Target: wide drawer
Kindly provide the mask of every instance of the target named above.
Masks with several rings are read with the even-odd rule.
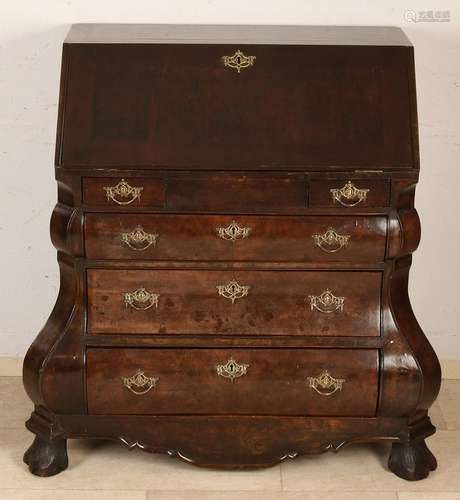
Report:
[[[90,414],[242,414],[299,415],[374,416],[377,402],[379,361],[378,350],[246,349],[87,349],[87,386],[88,408]]]
[[[216,216],[198,215],[114,214],[88,213],[86,217],[85,228],[86,257],[93,259],[123,259],[205,261],[308,261],[319,262],[353,260],[361,262],[383,261],[385,252],[387,222],[385,217],[333,216],[281,216]]]
[[[380,334],[380,302],[381,272],[291,271],[228,271],[87,269],[88,292],[88,332],[92,334],[118,333],[123,334],[204,334],[374,336]]]

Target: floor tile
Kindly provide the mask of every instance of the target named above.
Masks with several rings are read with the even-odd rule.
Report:
[[[387,463],[390,446],[385,444],[374,445],[366,444],[349,446],[336,454],[328,453],[316,456],[302,457],[282,464],[282,480],[284,490],[325,491],[449,491],[460,491],[460,455],[458,451],[460,444],[460,432],[452,431],[439,431],[426,441],[438,460],[439,467],[437,471],[431,473],[427,479],[415,482],[404,481],[387,470]]]
[[[73,489],[90,490],[96,488],[102,490],[223,490],[262,490],[281,491],[280,466],[254,471],[220,471],[200,468],[189,465],[163,455],[150,454],[136,450],[130,452],[122,445],[106,441],[90,440],[69,440],[69,469],[58,475],[47,478],[38,478],[29,473],[26,466],[22,462],[22,455],[33,438],[32,434],[23,429],[0,429],[0,488],[58,489],[75,490]]]
[[[448,430],[460,430],[460,380],[443,380],[441,390],[438,399],[439,405]]]
[[[372,500],[398,500],[396,492],[377,493],[355,492],[344,493],[332,492],[320,493],[322,492],[283,492],[263,491],[259,492],[229,491],[211,492],[213,491],[152,491],[147,495],[147,500],[340,500]]]
[[[67,490],[0,490],[0,500],[146,500],[146,493],[138,491],[89,491],[75,490],[71,491]]]
[[[458,492],[400,492],[398,496],[398,500],[460,500],[460,491]]]
[[[395,500],[397,490],[400,500],[460,500],[460,460],[456,451],[460,446],[460,381],[444,380],[439,398],[429,412],[439,432],[426,441],[439,461],[439,469],[426,480],[413,483],[401,480],[388,471],[386,466],[389,450],[388,445],[355,445],[333,454],[300,458],[283,464],[280,482],[280,466],[257,471],[219,471],[196,468],[161,455],[151,455],[137,450],[130,453],[120,445],[111,442],[85,440],[69,441],[70,468],[62,474],[49,478],[38,478],[30,474],[22,461],[22,454],[34,437],[22,427],[33,407],[24,391],[20,377],[0,377],[0,500],[110,500],[144,500],[147,490],[152,490],[147,498],[158,500],[335,500],[340,491],[340,500]]]
[[[21,377],[0,377],[0,428],[23,428],[25,422],[29,417],[34,408],[32,403],[26,394],[23,386]]]

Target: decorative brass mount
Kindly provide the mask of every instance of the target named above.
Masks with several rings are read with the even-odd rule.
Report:
[[[232,357],[224,364],[218,364],[215,366],[218,377],[219,376],[230,379],[232,383],[236,377],[238,378],[246,374],[249,366],[248,364],[238,364]]]
[[[325,252],[330,253],[334,253],[338,251],[344,247],[348,245],[350,239],[350,235],[341,235],[336,232],[333,228],[328,228],[326,232],[322,234],[314,234],[312,238],[314,242],[319,248]]]
[[[342,385],[346,380],[332,377],[326,369],[319,376],[315,377],[308,377],[307,379],[309,387],[313,389],[318,393],[325,396],[329,396],[342,389]]]
[[[159,294],[149,292],[143,287],[131,292],[125,292],[123,293],[125,305],[127,307],[129,306],[137,310],[147,310],[153,306],[158,307],[158,300],[160,296]]]
[[[128,205],[132,203],[137,199],[140,199],[142,190],[145,188],[141,187],[136,187],[130,186],[128,182],[122,179],[116,186],[109,186],[103,188],[106,193],[107,199],[113,201],[119,205]]]
[[[151,245],[156,246],[156,241],[159,236],[158,234],[150,233],[145,232],[142,226],[136,226],[133,230],[129,232],[125,232],[121,233],[121,240],[132,249],[136,251],[143,251],[150,247]]]
[[[237,280],[232,280],[226,285],[217,285],[216,287],[219,295],[231,300],[232,304],[238,299],[242,298],[248,295],[249,289],[250,291],[250,286],[242,285],[238,284]]]
[[[342,205],[346,207],[353,207],[365,201],[370,190],[368,189],[360,189],[355,186],[351,181],[348,181],[342,188],[338,189],[336,188],[330,189],[331,195],[333,200],[338,202]]]
[[[217,227],[216,230],[219,237],[225,240],[229,241],[234,242],[239,239],[243,239],[247,237],[251,231],[251,227],[240,227],[234,219],[227,227]]]
[[[236,69],[239,74],[243,68],[244,69],[254,65],[254,62],[257,56],[246,56],[241,50],[237,50],[232,56],[223,56],[222,59],[224,66]]]
[[[157,382],[160,380],[156,377],[149,377],[145,375],[143,371],[139,369],[133,376],[129,377],[122,377],[122,381],[124,386],[133,393],[137,395],[141,395],[145,394],[155,387]]]
[[[312,311],[316,309],[317,310],[322,313],[329,314],[335,312],[342,312],[344,304],[345,297],[337,297],[328,289],[318,296],[313,295],[309,295],[310,306]]]

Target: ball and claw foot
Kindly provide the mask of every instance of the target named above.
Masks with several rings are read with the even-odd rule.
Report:
[[[437,466],[437,460],[428,448],[424,440],[420,440],[413,443],[393,443],[388,464],[389,469],[400,478],[411,481],[416,481],[426,478],[430,472],[435,470]]]
[[[36,436],[32,444],[25,453],[23,460],[29,467],[30,472],[35,475],[43,477],[53,476],[61,472],[67,468],[68,464],[67,447],[67,443],[66,439],[58,438],[51,440],[47,440],[40,437]]]

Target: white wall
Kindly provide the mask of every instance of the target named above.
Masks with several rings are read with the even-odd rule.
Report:
[[[57,294],[58,278],[55,253],[48,236],[49,217],[56,197],[56,189],[53,177],[53,160],[61,44],[71,22],[207,23],[250,24],[315,24],[394,25],[403,27],[416,48],[416,63],[422,167],[417,200],[423,231],[421,246],[415,256],[410,288],[415,312],[442,359],[460,359],[459,324],[460,300],[460,267],[457,260],[460,238],[460,6],[455,0],[421,2],[376,1],[238,0],[227,1],[205,0],[136,0],[131,2],[114,0],[0,0],[0,337],[0,356],[21,356],[47,318]],[[405,9],[450,11],[450,23],[411,23],[404,19]]]

